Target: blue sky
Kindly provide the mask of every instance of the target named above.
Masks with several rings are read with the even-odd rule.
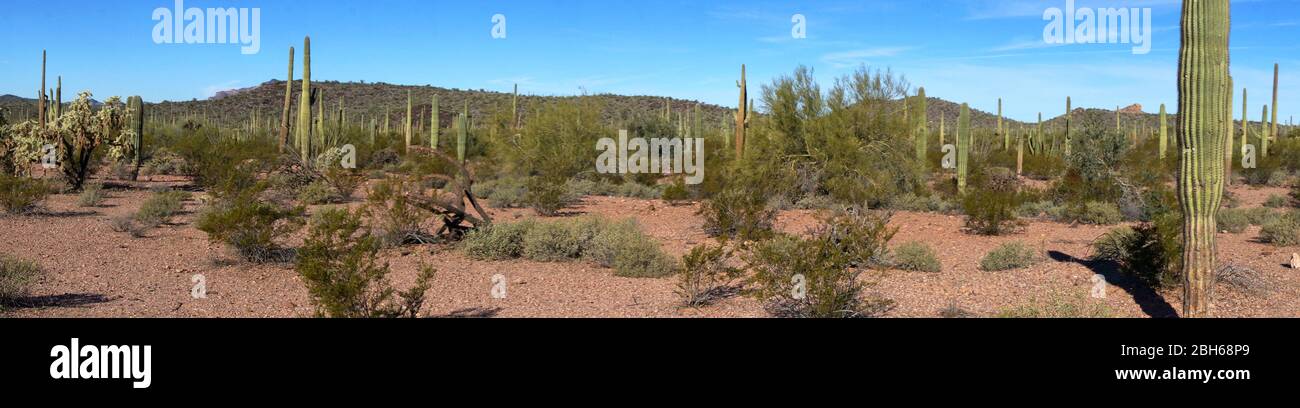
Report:
[[[237,44],[154,44],[154,8],[174,8],[173,0],[65,1],[10,0],[0,15],[0,36],[7,39],[0,51],[0,92],[34,97],[39,78],[41,48],[50,50],[49,76],[62,75],[68,91],[92,89],[98,97],[139,94],[149,101],[202,99],[218,90],[245,87],[285,75],[288,46],[300,49],[304,34],[313,38],[313,79],[380,82],[508,91],[515,82],[524,93],[554,95],[605,93],[664,95],[734,106],[739,65],[745,62],[753,90],[802,64],[812,67],[824,85],[862,65],[892,69],[932,95],[993,111],[1001,95],[1009,117],[1029,121],[1041,110],[1048,117],[1060,114],[1068,94],[1077,106],[1110,108],[1139,102],[1151,112],[1164,102],[1174,109],[1179,0],[1079,0],[1075,7],[1150,7],[1153,14],[1152,51],[1145,55],[1134,55],[1129,44],[1084,44],[1049,46],[1043,42],[1045,8],[1067,6],[1065,0],[662,1],[584,0],[473,1],[405,0],[336,1],[242,0],[187,0],[185,7],[260,7],[261,49],[257,55],[242,55]],[[1282,64],[1281,120],[1300,110],[1300,4],[1300,0],[1233,0],[1232,66],[1238,88],[1250,88],[1253,118],[1269,98],[1273,62]],[[793,14],[806,16],[807,39],[791,37]],[[506,15],[506,39],[492,39],[493,14]]]

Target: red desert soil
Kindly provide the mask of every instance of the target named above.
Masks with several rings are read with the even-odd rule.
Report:
[[[314,315],[306,290],[289,264],[253,265],[234,261],[223,246],[208,243],[206,235],[190,225],[203,195],[186,204],[187,213],[137,239],[110,229],[110,218],[134,212],[151,193],[144,190],[117,189],[97,208],[78,208],[75,195],[51,195],[43,215],[0,217],[0,252],[37,261],[47,272],[23,303],[6,314],[15,317],[304,317]],[[1174,316],[1181,303],[1178,291],[1155,293],[1112,271],[1089,269],[1089,243],[1109,228],[1033,221],[1024,233],[1006,237],[980,237],[962,234],[960,216],[899,212],[890,223],[900,229],[890,246],[916,240],[932,245],[944,265],[941,273],[890,271],[867,275],[878,284],[869,290],[897,302],[889,317],[933,317],[950,304],[981,316],[1059,296],[1104,304],[1116,317]],[[429,264],[439,270],[425,308],[429,316],[563,317],[767,317],[758,301],[738,296],[700,309],[678,308],[674,278],[644,279],[614,277],[610,270],[585,263],[473,262],[451,247],[426,245],[386,251],[382,256],[391,264],[393,284],[401,289],[412,283],[419,264]],[[1300,317],[1300,274],[1283,266],[1299,248],[1276,248],[1256,242],[1258,226],[1241,233],[1219,235],[1219,259],[1259,270],[1273,289],[1265,294],[1248,294],[1226,286],[1217,289],[1213,313],[1223,317]],[[708,242],[695,206],[670,206],[656,200],[590,197],[570,212],[636,218],[648,234],[659,240],[668,253],[679,257],[695,245]],[[982,272],[977,267],[980,258],[999,244],[1018,239],[1043,250],[1050,259],[1031,268],[1004,272]],[[777,225],[786,232],[803,232],[815,224],[814,214],[807,211],[782,212]],[[1270,194],[1286,194],[1286,189],[1239,189],[1242,206],[1257,206]],[[1091,277],[1101,271],[1109,282],[1104,299],[1090,298]],[[491,297],[492,276],[502,273],[509,282],[504,300]],[[510,221],[533,216],[529,210],[490,210],[499,220]],[[206,278],[207,298],[197,300],[190,295],[195,274]]]

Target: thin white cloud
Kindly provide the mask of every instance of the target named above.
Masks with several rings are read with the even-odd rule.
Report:
[[[912,48],[913,47],[877,47],[829,53],[822,56],[820,60],[836,68],[840,68],[851,67],[867,63],[869,59],[878,58],[887,58],[896,56]]]
[[[235,89],[242,81],[240,80],[230,80],[222,83],[210,85],[203,88],[202,93],[205,98],[210,98],[214,96],[219,92]]]

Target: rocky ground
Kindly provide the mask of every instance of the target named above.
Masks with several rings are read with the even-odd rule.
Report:
[[[47,272],[26,297],[4,315],[16,317],[306,317],[315,313],[304,287],[289,264],[254,265],[235,261],[223,246],[211,243],[191,225],[199,200],[187,202],[185,214],[137,239],[110,229],[112,217],[134,212],[150,194],[146,187],[154,182],[130,188],[111,189],[101,207],[79,208],[76,195],[51,195],[42,214],[0,217],[0,252],[36,261]],[[917,240],[933,246],[944,266],[941,273],[889,271],[869,273],[872,293],[897,302],[889,317],[937,317],[944,308],[958,308],[976,316],[991,316],[1009,308],[1063,298],[1087,306],[1103,306],[1112,315],[1122,317],[1174,317],[1181,303],[1179,292],[1157,293],[1116,272],[1112,266],[1088,262],[1089,243],[1109,228],[1034,221],[1020,234],[1004,237],[980,237],[962,233],[960,216],[899,212],[890,221],[899,231],[890,246]],[[419,264],[433,265],[438,272],[425,307],[429,316],[576,317],[767,317],[758,301],[738,296],[704,308],[679,308],[674,278],[644,279],[614,277],[611,271],[588,263],[486,262],[469,260],[453,247],[427,245],[388,250],[382,254],[393,270],[390,276],[399,289],[413,282]],[[1269,287],[1257,294],[1222,285],[1216,292],[1212,314],[1224,317],[1300,317],[1300,273],[1284,265],[1299,248],[1278,248],[1257,242],[1258,226],[1242,234],[1219,234],[1219,259],[1259,271]],[[648,234],[659,240],[668,253],[679,257],[695,245],[707,242],[695,205],[672,206],[657,200],[589,197],[569,212],[636,218]],[[1021,240],[1041,250],[1048,261],[1026,269],[1001,272],[980,272],[977,264],[986,252],[1009,240]],[[777,227],[789,232],[804,232],[816,222],[812,211],[782,212]],[[1259,206],[1269,194],[1286,194],[1284,189],[1236,188],[1243,207]],[[491,210],[495,218],[506,221],[535,216],[528,210]],[[492,276],[502,274],[508,282],[505,299],[491,297]],[[1104,298],[1092,297],[1094,274],[1106,280]],[[190,292],[200,278],[206,283],[208,297],[195,299]]]

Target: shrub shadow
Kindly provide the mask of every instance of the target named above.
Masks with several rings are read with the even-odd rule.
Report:
[[[82,293],[67,293],[56,295],[28,296],[14,299],[5,302],[6,306],[31,309],[36,308],[65,307],[85,307],[91,305],[110,302],[117,299],[100,294]]]
[[[455,310],[447,314],[431,316],[433,318],[489,318],[496,317],[500,312],[503,309],[499,307],[486,308],[480,307],[472,307]]]
[[[1119,265],[1112,261],[1098,261],[1076,258],[1070,255],[1057,251],[1049,251],[1048,256],[1056,262],[1069,263],[1076,263],[1087,268],[1096,274],[1102,275],[1107,283],[1121,288],[1129,294],[1139,306],[1144,313],[1153,318],[1179,318],[1178,312],[1158,293],[1148,285],[1133,277],[1121,272]]]

